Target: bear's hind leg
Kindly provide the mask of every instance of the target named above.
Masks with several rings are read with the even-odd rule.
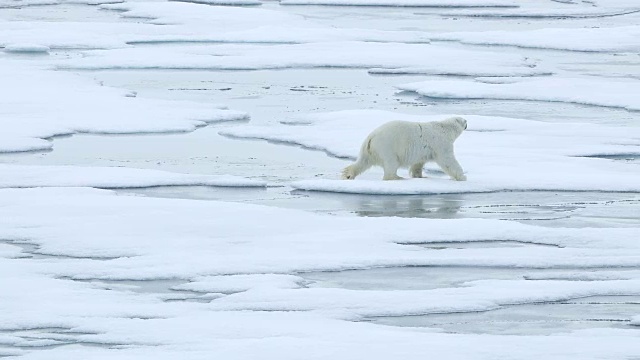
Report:
[[[360,159],[352,164],[344,168],[342,172],[342,179],[348,180],[352,180],[372,166],[366,162]]]
[[[384,177],[383,175],[383,180],[401,180],[405,179],[397,175],[397,170],[396,168],[396,172],[385,172]]]
[[[383,180],[399,180],[404,179],[396,174],[399,167],[399,165],[396,161],[388,160],[383,162],[383,166],[384,172]]]
[[[423,168],[425,163],[424,162],[420,162],[411,166],[409,171],[412,178],[422,178],[423,176]]]

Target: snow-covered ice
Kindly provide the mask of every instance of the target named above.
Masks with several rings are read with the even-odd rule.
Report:
[[[640,35],[640,26],[632,25],[633,26],[615,27],[580,28],[547,28],[525,31],[491,31],[483,32],[432,34],[430,38],[441,40],[455,40],[466,44],[487,45],[506,45],[530,48],[551,49],[577,51],[590,51],[597,52],[601,51],[614,52],[637,52],[640,48],[640,43],[638,39]]]
[[[19,8],[27,6],[32,6],[53,5],[61,3],[59,0],[4,0],[0,2],[0,9],[13,8]]]
[[[16,44],[10,44],[5,46],[4,49],[5,52],[14,53],[47,53],[51,50],[48,46],[37,44],[21,43]]]
[[[261,8],[209,7],[197,4],[165,2],[127,2],[120,4],[102,5],[101,9],[120,11],[119,15],[125,18],[149,18],[151,23],[174,25],[162,27],[162,33],[154,26],[145,33],[129,34],[129,42],[181,42],[280,43],[299,43],[325,41],[338,41],[353,40],[377,42],[396,42],[424,43],[428,42],[427,34],[419,31],[386,31],[374,29],[342,28],[331,27],[299,15],[290,14]]]
[[[616,6],[615,4],[605,3],[604,6],[590,6],[586,3],[581,6],[561,6],[551,7],[539,4],[534,5],[523,4],[519,7],[494,9],[496,8],[458,9],[451,9],[440,15],[444,16],[467,18],[501,19],[509,20],[528,19],[534,20],[561,19],[596,19],[621,16],[632,15],[638,13],[639,9],[637,3]]]
[[[511,0],[498,0],[500,1],[491,0],[487,1],[483,0],[475,0],[471,1],[459,0],[402,0],[395,1],[385,0],[280,0],[281,5],[322,5],[345,6],[375,6],[398,7],[425,7],[448,8],[474,8],[499,7],[518,7],[518,2]]]
[[[251,6],[262,5],[262,2],[258,0],[169,0],[172,1],[177,1],[190,3],[203,4],[213,5],[234,6]]]
[[[121,2],[124,0],[2,0],[0,3],[0,9],[5,9],[20,8],[36,6],[48,6],[66,4],[78,4],[95,5],[112,3],[117,2]]]
[[[152,34],[158,34],[158,29],[154,29],[154,25],[139,23],[78,22],[18,21],[0,21],[0,30],[3,34],[0,38],[0,45],[10,45],[14,43],[18,44],[27,42],[40,44],[55,49],[100,49],[125,47],[127,41]],[[171,27],[163,32],[171,32]]]
[[[492,19],[525,19],[538,20],[553,19],[551,20],[601,18],[631,15],[640,11],[640,7],[637,2],[624,0],[618,1],[591,1],[587,2],[575,1],[548,1],[544,0],[526,1],[459,1],[447,0],[443,1],[437,0],[400,0],[396,1],[384,0],[280,0],[281,5],[310,5],[356,7],[384,7],[395,9],[404,7],[415,8],[419,15],[431,12],[445,17],[458,18],[462,17]]]
[[[144,2],[132,1],[122,3],[101,5],[100,9],[121,11],[120,16],[134,18],[143,18],[150,19],[151,23],[166,24],[185,24],[192,27],[207,24],[219,29],[234,30],[239,30],[254,27],[283,24],[295,26],[304,23],[304,18],[296,15],[283,12],[257,8],[218,7],[204,6],[200,4],[175,2]]]

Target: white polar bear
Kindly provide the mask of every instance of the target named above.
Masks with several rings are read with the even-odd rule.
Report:
[[[467,121],[460,117],[452,117],[441,121],[425,122],[391,121],[377,128],[367,137],[362,145],[357,161],[343,170],[342,179],[353,179],[360,174],[375,165],[383,167],[384,171],[383,180],[392,180],[403,179],[396,174],[399,167],[409,167],[411,178],[421,178],[424,164],[430,161],[434,161],[441,167],[444,172],[457,181],[465,181],[466,177],[454,154],[454,142],[467,127]]]

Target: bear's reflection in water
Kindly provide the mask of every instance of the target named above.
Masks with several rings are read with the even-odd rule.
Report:
[[[375,217],[381,216],[416,217],[446,219],[457,218],[464,202],[463,199],[455,198],[431,197],[427,197],[423,195],[412,195],[414,196],[391,197],[358,197],[357,204],[345,204],[345,208],[356,208],[355,213],[361,216]]]

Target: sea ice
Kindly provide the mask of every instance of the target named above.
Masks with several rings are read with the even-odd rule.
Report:
[[[483,311],[587,296],[640,295],[638,228],[556,228],[493,220],[337,216],[239,203],[154,198],[92,188],[171,185],[264,186],[263,182],[229,176],[192,175],[126,168],[0,165],[0,188],[0,206],[0,356],[21,356],[25,359],[299,359],[422,359],[429,357],[462,360],[512,359],[587,360],[634,358],[640,349],[639,317],[623,315],[613,327],[573,331],[559,327],[551,336],[509,336],[446,333],[436,328],[404,328],[357,321],[378,316],[406,316],[450,312]],[[282,0],[282,4],[302,3],[356,5],[423,6],[423,9],[347,9],[342,23],[371,24],[377,10],[412,19],[389,26],[403,31],[381,31],[378,25],[355,28],[327,25],[327,8],[302,16],[303,8],[265,2],[261,8],[241,8],[161,1],[101,5],[99,17],[116,23],[93,22],[93,18],[68,20],[95,7],[66,5],[71,3],[102,4],[119,0],[0,0],[4,21],[0,21],[0,45],[37,44],[51,48],[51,56],[29,56],[0,53],[0,152],[51,149],[50,137],[61,134],[189,131],[212,122],[249,119],[246,113],[226,109],[211,98],[202,103],[151,99],[149,88],[115,89],[94,82],[91,71],[75,75],[50,67],[90,69],[134,68],[233,69],[356,67],[376,73],[483,76],[552,76],[541,78],[480,79],[424,82],[411,91],[443,91],[452,96],[472,96],[570,102],[638,110],[636,80],[574,76],[560,68],[549,68],[529,50],[489,51],[465,45],[474,41],[520,46],[581,50],[638,52],[633,40],[637,0],[552,1],[480,0]],[[563,122],[545,123],[500,117],[467,115],[469,126],[455,148],[470,181],[455,183],[431,166],[426,169],[427,179],[382,183],[374,170],[356,181],[314,180],[294,183],[294,188],[382,194],[527,190],[593,191],[640,191],[639,165],[600,157],[640,154],[640,137],[637,126],[615,127]],[[432,121],[447,116],[419,116],[370,110],[310,114],[272,127],[238,126],[220,131],[229,136],[289,142],[352,160],[368,131],[388,120]],[[453,267],[460,269],[494,268],[529,275],[507,281],[488,276],[482,280],[439,285],[427,290],[355,290],[338,283],[314,288],[304,272],[367,270],[378,267],[391,268],[421,267],[425,274]],[[468,22],[481,28],[493,20],[445,19],[452,15],[547,17],[534,25],[530,18],[501,31],[469,33]],[[608,19],[622,32],[615,38],[612,28],[561,30],[556,26],[583,27],[581,18],[625,14]],[[442,25],[456,30],[455,34],[415,31]],[[576,57],[602,55],[552,52],[564,56],[574,66]],[[464,44],[429,44],[430,38],[458,41]],[[455,243],[481,242],[490,246],[446,246]],[[575,18],[547,26],[552,16]],[[59,4],[63,6],[22,9],[30,5]],[[162,42],[201,42],[195,46]],[[506,242],[523,245],[517,247],[501,246]],[[164,87],[165,77],[154,74]]]
[[[10,44],[5,46],[4,49],[5,52],[14,53],[48,53],[51,49],[47,46],[37,44],[21,43],[16,44]]]

